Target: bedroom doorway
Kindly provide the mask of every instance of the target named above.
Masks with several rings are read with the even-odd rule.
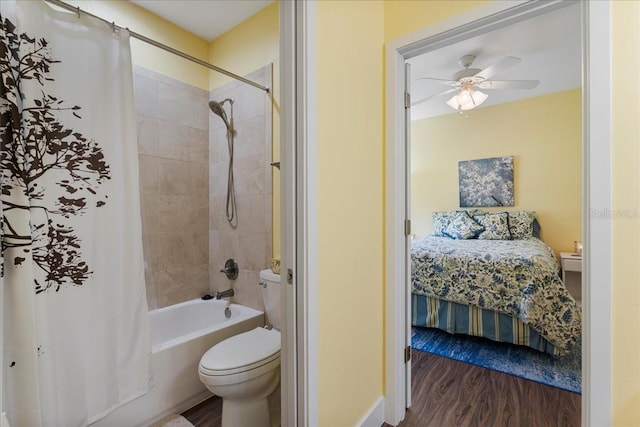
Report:
[[[538,16],[556,11],[568,5],[581,8],[581,22],[585,28],[581,51],[585,57],[581,62],[585,70],[581,101],[582,108],[581,169],[579,191],[582,195],[579,212],[590,212],[592,207],[608,206],[607,196],[608,187],[600,185],[599,180],[607,184],[609,171],[591,167],[595,153],[608,157],[609,120],[595,122],[594,117],[608,117],[608,72],[606,68],[609,53],[607,44],[609,36],[608,9],[607,5],[566,2],[529,2],[516,5],[492,4],[451,20],[442,25],[422,31],[410,40],[406,38],[396,44],[390,44],[387,49],[387,146],[387,246],[388,250],[387,279],[388,288],[387,295],[387,422],[396,425],[404,416],[404,407],[410,404],[406,378],[407,371],[402,352],[407,342],[402,340],[411,324],[405,320],[410,312],[408,287],[402,286],[409,282],[407,242],[414,230],[421,229],[416,219],[404,216],[405,209],[410,212],[411,196],[406,192],[411,188],[410,161],[414,156],[409,145],[410,127],[405,127],[403,105],[405,98],[400,88],[404,87],[404,65],[420,55],[429,54],[475,37],[487,37],[487,33]],[[583,332],[583,367],[582,422],[588,424],[609,421],[610,406],[601,402],[609,402],[608,387],[610,374],[608,334],[609,328],[609,308],[598,305],[598,311],[590,309],[598,298],[609,299],[610,281],[605,258],[593,256],[595,252],[609,253],[609,232],[585,216],[579,235],[584,243],[582,282]],[[518,168],[527,168],[523,158],[516,158],[515,206],[524,205],[525,195],[518,195]],[[482,108],[468,113],[469,118],[455,117],[467,122],[459,126],[466,126],[476,112],[479,117]],[[412,219],[412,232],[407,231],[405,219]],[[589,284],[598,278],[598,288],[594,289]],[[596,361],[604,368],[593,369]],[[480,57],[482,50],[470,53]],[[454,209],[459,208],[456,193]],[[597,140],[594,135],[602,135],[604,139]],[[458,175],[455,162],[453,176]],[[457,52],[458,58],[468,54]],[[441,74],[432,74],[428,77],[437,77]],[[447,95],[441,104],[453,95]],[[505,56],[512,53],[500,52]],[[454,189],[457,193],[457,181]]]

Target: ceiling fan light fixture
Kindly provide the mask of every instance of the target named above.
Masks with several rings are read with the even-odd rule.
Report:
[[[459,109],[460,105],[458,101],[458,94],[457,94],[447,101],[447,105],[449,105],[452,109],[457,110]]]
[[[450,107],[457,111],[460,110],[469,110],[474,108],[480,105],[488,99],[488,95],[480,91],[469,89],[462,89],[459,93],[453,96],[447,103]]]
[[[465,89],[460,91],[457,98],[457,102],[462,106],[466,105],[473,102],[473,99],[471,94],[471,90],[467,89]]]
[[[478,106],[485,102],[488,98],[488,95],[480,91],[475,90],[477,91],[473,91],[472,96],[474,106]]]

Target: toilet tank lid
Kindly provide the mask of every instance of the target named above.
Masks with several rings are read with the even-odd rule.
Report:
[[[260,279],[272,282],[276,282],[279,284],[281,279],[279,274],[277,274],[273,273],[271,269],[266,269],[261,271],[260,272]]]

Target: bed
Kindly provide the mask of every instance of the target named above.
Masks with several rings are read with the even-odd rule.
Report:
[[[508,213],[471,213],[462,211],[449,214],[448,221],[434,216],[434,231],[431,235],[413,241],[411,250],[412,322],[414,326],[439,328],[450,333],[473,335],[529,347],[555,355],[565,355],[579,342],[581,334],[581,309],[561,281],[559,264],[551,248],[535,236],[534,227],[535,218],[533,212],[528,212],[522,224],[518,224],[517,214],[511,213],[511,227]],[[461,221],[470,225],[473,231],[454,222],[464,216]]]

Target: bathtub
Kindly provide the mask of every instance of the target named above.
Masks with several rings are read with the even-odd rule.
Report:
[[[206,301],[198,299],[150,311],[150,317],[152,348],[152,368],[154,385],[148,393],[120,407],[91,425],[98,427],[129,426],[147,426],[169,414],[180,413],[213,395],[201,383],[198,376],[198,365],[201,357],[210,347],[229,337],[264,325],[263,312],[235,304],[230,304],[231,314],[230,318],[225,318],[224,312],[227,302],[222,300],[210,300]]]

